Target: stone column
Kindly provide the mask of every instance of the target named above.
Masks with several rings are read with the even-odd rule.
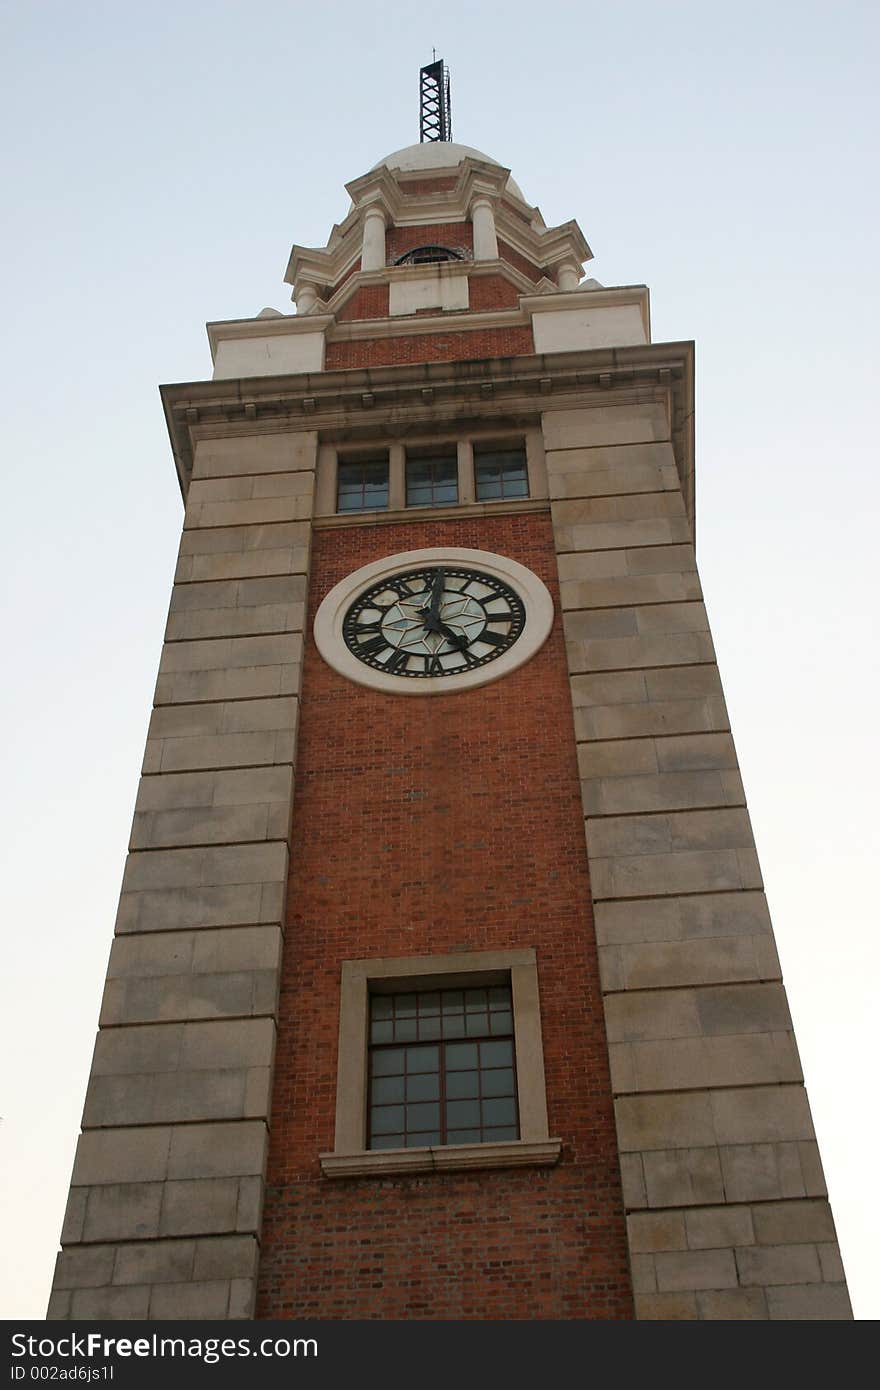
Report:
[[[557,286],[560,291],[569,291],[577,289],[581,276],[581,266],[573,262],[566,262],[559,266],[557,272]]]
[[[306,588],[317,438],[312,431],[206,438],[197,443],[178,562],[92,1067],[48,1317],[64,1319],[252,1318],[253,1314],[267,1146],[286,888]]]
[[[493,260],[499,257],[493,203],[487,196],[479,196],[471,203],[471,214],[473,229],[474,261]]]
[[[545,412],[543,426],[570,679],[637,1316],[652,1319],[844,1319],[851,1312],[709,628],[663,400],[659,399]]]
[[[313,283],[303,282],[298,282],[294,291],[294,299],[298,315],[304,315],[310,313],[315,307],[318,297],[317,287]]]
[[[361,270],[368,271],[384,269],[386,262],[386,248],[385,241],[386,219],[383,209],[375,204],[370,204],[364,214]]]

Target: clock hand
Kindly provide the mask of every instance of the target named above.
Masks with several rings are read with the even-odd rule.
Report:
[[[428,610],[428,618],[429,622],[438,620],[440,605],[442,597],[445,578],[444,571],[440,568],[435,575],[432,585],[430,604]]]
[[[432,584],[430,603],[421,607],[418,611],[424,615],[425,626],[429,632],[438,633],[460,650],[464,650],[468,644],[467,638],[458,633],[443,623],[439,616],[445,580],[445,572],[440,568],[435,574]]]
[[[443,636],[460,650],[465,650],[468,644],[468,639],[461,634],[457,633],[437,618],[434,622],[427,621],[428,630],[437,632]]]

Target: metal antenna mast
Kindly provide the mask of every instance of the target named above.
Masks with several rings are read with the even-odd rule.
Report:
[[[450,76],[444,61],[436,60],[420,69],[420,142],[452,140]]]

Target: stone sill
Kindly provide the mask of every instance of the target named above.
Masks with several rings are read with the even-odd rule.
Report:
[[[523,513],[546,512],[550,511],[550,500],[546,498],[523,498],[482,502],[451,504],[443,507],[431,506],[412,506],[395,510],[365,510],[347,513],[335,513],[313,516],[314,529],[341,527],[357,525],[382,525],[429,520],[451,520],[465,517]]]
[[[524,1167],[543,1167],[556,1165],[561,1153],[561,1139],[550,1139],[539,1141],[511,1141],[507,1142],[389,1150],[362,1151],[349,1154],[325,1153],[319,1156],[323,1175],[328,1178],[371,1177],[380,1178],[388,1175]]]

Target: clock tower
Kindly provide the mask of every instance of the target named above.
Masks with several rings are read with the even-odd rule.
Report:
[[[502,163],[451,139],[446,72],[438,62],[423,71],[423,142],[387,156],[346,186],[352,206],[321,248],[293,247],[286,274],[297,310],[208,325],[214,377],[161,391],[186,514],[50,1314],[51,1318],[586,1319],[847,1319],[851,1313],[694,557],[694,345],[651,342],[648,289],[582,278],[591,251],[576,221],[550,228]]]

